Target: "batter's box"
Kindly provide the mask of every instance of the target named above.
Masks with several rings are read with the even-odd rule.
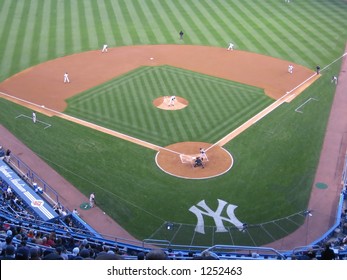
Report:
[[[312,101],[318,101],[317,99],[313,98],[309,98],[309,99],[305,101],[305,102],[295,109],[295,111],[299,113],[303,113],[303,111],[301,111],[301,108],[307,104],[308,103]]]
[[[44,129],[46,129],[52,126],[51,125],[51,124],[38,120],[36,120],[36,123],[43,125]],[[21,118],[29,119],[29,120],[33,121],[33,118],[30,116],[25,115],[21,114],[17,116],[16,119]]]

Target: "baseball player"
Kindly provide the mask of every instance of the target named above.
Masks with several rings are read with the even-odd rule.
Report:
[[[32,119],[33,123],[36,123],[37,117],[36,119],[36,114],[34,111],[32,114]]]
[[[289,65],[288,67],[288,71],[291,75],[293,72],[293,67],[294,69],[293,65]]]
[[[331,83],[334,83],[336,85],[338,83],[338,79],[337,76],[333,75],[335,76],[332,76]]]
[[[319,75],[320,73],[321,68],[320,67],[318,64],[316,67],[316,74]]]
[[[106,44],[104,44],[102,48],[102,53],[107,52],[108,52],[108,45]]]
[[[67,72],[65,72],[64,75],[64,83],[70,83],[69,77]]]
[[[181,39],[182,41],[183,37],[184,34],[182,30],[179,32],[180,39]]]
[[[169,106],[174,106],[174,102],[175,104],[176,97],[173,95],[172,97],[171,95],[168,106],[171,107]]]
[[[92,209],[95,205],[95,193],[94,192],[90,194],[89,201],[90,206]]]
[[[229,45],[227,49],[229,52],[229,50],[233,50],[234,48],[234,44],[233,43],[229,43]]]
[[[204,168],[203,159],[199,157],[197,157],[194,162],[194,166],[192,167],[200,167]]]
[[[202,148],[200,148],[200,154],[201,158],[207,160],[208,162],[208,156],[207,158],[206,151]]]

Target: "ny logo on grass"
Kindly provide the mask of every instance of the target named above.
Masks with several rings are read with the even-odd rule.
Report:
[[[228,231],[224,225],[222,221],[228,222],[234,225],[241,230],[243,229],[243,223],[238,220],[235,215],[234,210],[238,207],[234,205],[229,204],[225,201],[218,199],[218,206],[216,211],[213,211],[205,202],[205,200],[200,201],[196,206],[192,206],[189,210],[196,215],[197,219],[197,224],[194,230],[199,233],[205,234],[204,223],[204,219],[203,215],[205,215],[213,218],[216,226],[216,232],[226,232]],[[223,209],[227,205],[226,211],[228,218],[221,216]],[[197,207],[199,205],[200,209]]]

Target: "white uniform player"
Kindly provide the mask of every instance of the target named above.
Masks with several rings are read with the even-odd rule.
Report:
[[[288,71],[291,75],[293,72],[294,66],[293,65],[289,65],[288,67]]]
[[[34,111],[32,114],[32,120],[35,124],[37,119],[36,117],[36,113]]]
[[[202,148],[200,148],[200,154],[201,158],[207,160],[208,162],[208,156],[207,158],[206,151]]]
[[[65,72],[64,75],[64,83],[70,83],[69,76],[67,72]]]
[[[233,43],[229,43],[229,45],[227,49],[229,52],[229,50],[233,50],[234,48],[234,44]]]
[[[171,95],[168,106],[174,106],[176,98],[174,95],[172,97]]]
[[[104,52],[108,52],[108,45],[106,44],[104,44],[102,50],[102,54]]]

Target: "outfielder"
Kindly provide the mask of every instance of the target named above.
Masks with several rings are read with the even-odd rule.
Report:
[[[36,123],[37,117],[36,119],[36,114],[34,111],[32,114],[32,119],[33,123]]]

